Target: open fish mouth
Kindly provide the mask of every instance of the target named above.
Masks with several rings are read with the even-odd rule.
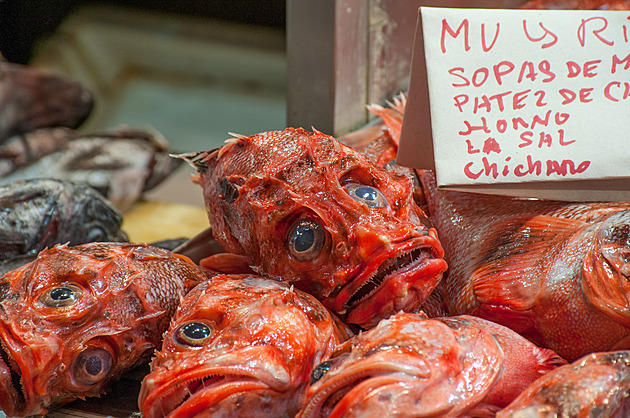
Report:
[[[253,390],[272,390],[268,385],[255,378],[243,375],[210,374],[204,375],[198,375],[185,379],[181,379],[162,383],[167,389],[163,391],[150,391],[144,402],[143,413],[148,412],[146,416],[151,417],[158,417],[181,418],[194,415],[219,402],[231,395]],[[159,392],[159,396],[154,396],[150,394]]]
[[[23,389],[21,370],[5,346],[4,341],[0,341],[0,409],[5,412],[8,416],[17,415],[23,415],[19,412],[25,410],[27,404],[26,399],[26,395]]]
[[[363,280],[363,282],[352,294],[345,303],[346,308],[351,309],[355,307],[377,292],[389,278],[412,270],[416,267],[421,265],[424,260],[431,258],[431,254],[427,247],[417,247],[390,258],[383,261],[373,273]]]
[[[325,306],[344,318],[346,322],[359,325],[364,328],[370,328],[384,318],[399,311],[405,311],[418,308],[435,288],[438,284],[447,268],[446,262],[443,258],[443,251],[437,237],[428,234],[391,244],[387,252],[383,252],[363,261],[364,267],[353,277],[346,280],[347,284],[322,301]]]

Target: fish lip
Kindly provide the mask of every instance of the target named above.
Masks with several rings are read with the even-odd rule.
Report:
[[[348,282],[335,297],[327,301],[335,312],[343,314],[366,302],[381,289],[394,277],[402,273],[410,273],[425,260],[439,258],[439,254],[436,254],[434,250],[437,240],[429,236],[422,236],[408,239],[397,244],[373,260],[369,265],[375,267],[363,269]],[[359,291],[379,274],[378,273],[381,268],[385,271],[379,275],[380,284],[368,290],[367,294],[357,298]],[[411,260],[400,265],[400,259],[411,255]]]
[[[193,370],[185,373],[173,380],[166,380],[158,378],[162,382],[144,378],[140,396],[140,404],[143,415],[148,417],[159,416],[173,416],[197,402],[202,395],[210,390],[223,392],[218,398],[218,402],[230,395],[245,390],[265,389],[274,390],[271,386],[252,373],[248,373],[242,370],[238,370],[227,367],[198,367]],[[163,400],[176,399],[169,404],[165,404]],[[212,381],[210,385],[205,385],[208,380]],[[237,383],[246,383],[240,385]]]

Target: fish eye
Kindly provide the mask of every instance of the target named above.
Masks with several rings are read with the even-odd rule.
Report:
[[[325,233],[324,229],[319,223],[306,219],[298,219],[292,226],[289,231],[288,240],[289,253],[299,261],[308,261],[316,257],[321,251],[325,242]]]
[[[382,192],[378,189],[374,187],[362,184],[354,183],[345,184],[345,188],[347,192],[353,199],[370,207],[388,207],[388,201]]]
[[[179,327],[175,333],[175,341],[179,343],[180,345],[196,347],[202,346],[205,341],[212,335],[212,329],[207,325],[205,323],[192,321],[194,322],[189,322]]]
[[[104,241],[106,237],[106,234],[104,230],[100,227],[94,227],[88,232],[87,237],[87,242],[97,242]]]
[[[310,384],[312,385],[316,382],[320,380],[329,372],[333,362],[330,360],[321,363],[313,369],[313,370],[310,377]]]
[[[91,385],[97,383],[105,378],[111,370],[113,362],[112,356],[107,350],[99,348],[90,348],[80,353],[75,362],[74,369],[74,377],[78,383],[85,385]]]
[[[44,293],[40,299],[40,302],[44,305],[51,308],[61,308],[70,306],[77,302],[81,297],[84,291],[79,287],[72,284],[65,284],[51,289]]]

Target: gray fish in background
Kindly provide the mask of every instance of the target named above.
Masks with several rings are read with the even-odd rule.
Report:
[[[34,68],[2,61],[0,56],[0,144],[14,135],[25,133],[43,127],[59,126],[75,128],[85,121],[92,111],[94,101],[91,93],[79,83],[58,75]]]
[[[35,255],[45,248],[52,247],[58,243],[68,243],[75,245],[98,241],[127,241],[127,236],[120,228],[122,221],[122,216],[103,196],[85,184],[49,179],[31,179],[0,186],[0,269],[10,269],[30,261],[28,255]],[[24,259],[24,263],[20,262],[19,258]]]
[[[140,129],[123,127],[92,134],[83,134],[70,129],[58,128],[40,129],[21,136],[12,138],[5,144],[0,147],[0,185],[12,183],[17,180],[36,178],[53,178],[86,183],[97,190],[111,202],[119,211],[124,212],[140,199],[143,192],[148,191],[162,182],[181,164],[183,160],[170,157],[169,142],[158,133]]]

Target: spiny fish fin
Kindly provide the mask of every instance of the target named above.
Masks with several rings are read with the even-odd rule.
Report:
[[[228,132],[229,135],[235,138],[244,138],[247,136],[245,135],[232,132]]]
[[[487,251],[479,256],[477,262],[479,266],[472,275],[471,279],[476,297],[481,304],[498,305],[506,306],[518,311],[529,309],[537,302],[544,285],[541,281],[544,276],[542,270],[550,267],[543,262],[553,258],[550,254],[560,249],[561,243],[575,231],[576,223],[582,224],[582,222],[549,216],[538,215],[533,217],[512,218],[505,222],[499,223],[486,236]]]
[[[256,274],[250,266],[249,258],[245,256],[231,253],[218,253],[220,254],[215,254],[200,260],[199,265],[204,269],[213,272],[227,274]]]
[[[368,105],[367,108],[373,114],[381,118],[385,124],[387,131],[396,145],[398,147],[402,126],[402,122],[406,104],[406,100],[405,96],[401,94],[400,99],[396,98],[393,99],[393,103],[388,102],[388,107],[386,108],[377,104]]]
[[[213,157],[215,153],[217,153],[219,149],[213,149],[213,150],[202,152],[195,152],[176,154],[169,154],[170,157],[181,159],[185,161],[198,172],[201,173],[205,172],[209,168],[208,160]]]
[[[248,143],[247,139],[249,137],[241,135],[235,134],[231,134],[235,136],[227,139],[223,142],[226,143],[215,151],[217,151],[216,158],[221,158],[227,151],[231,149],[235,146],[244,146]]]

